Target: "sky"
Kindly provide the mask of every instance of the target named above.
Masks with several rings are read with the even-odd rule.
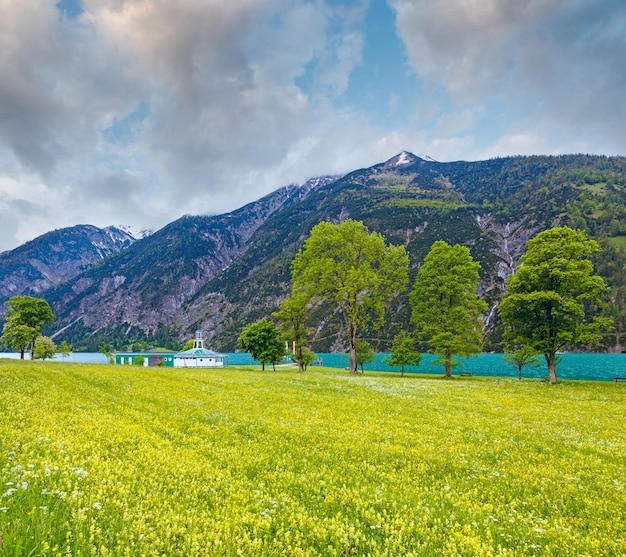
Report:
[[[583,153],[626,155],[626,8],[625,0],[235,0],[0,0],[0,251],[11,249],[50,230],[86,223],[101,226],[124,224],[139,229],[157,229],[185,214],[216,214],[234,210],[283,186],[320,175],[341,174],[381,162],[405,150],[442,161],[478,160],[505,155]]]

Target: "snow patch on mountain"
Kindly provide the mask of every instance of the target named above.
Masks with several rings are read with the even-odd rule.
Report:
[[[412,164],[419,159],[413,154],[407,151],[402,151],[402,152],[388,160],[382,165],[383,169],[389,170],[393,168],[400,167]]]
[[[115,231],[120,231],[126,234],[135,240],[143,239],[151,235],[155,231],[148,229],[140,229],[132,225],[127,225],[119,224],[121,225],[110,226],[104,229],[108,233],[110,234],[112,238],[115,236]]]
[[[429,162],[438,162],[438,161],[429,156],[424,154],[420,154],[419,157],[421,159],[424,161]]]
[[[406,151],[402,151],[404,152],[401,152],[396,162],[395,163],[396,166],[399,166],[409,164],[413,162],[411,156]]]

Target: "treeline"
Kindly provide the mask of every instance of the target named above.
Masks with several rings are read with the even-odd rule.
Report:
[[[408,287],[409,258],[404,246],[387,245],[379,233],[370,233],[362,222],[347,219],[339,224],[323,222],[314,227],[292,263],[291,292],[272,316],[280,322],[284,340],[294,344],[294,356],[301,370],[305,370],[314,357],[308,345],[313,310],[324,302],[342,316],[350,361],[350,373],[357,373],[359,361],[371,354],[369,344],[360,337],[365,326],[382,327],[385,323],[385,312],[389,302]],[[606,285],[600,276],[594,274],[591,257],[601,250],[598,243],[588,238],[584,231],[562,226],[541,232],[527,242],[527,250],[517,271],[507,279],[505,295],[497,310],[504,326],[502,340],[510,361],[520,367],[533,363],[541,356],[547,364],[550,382],[556,382],[557,353],[565,347],[578,344],[597,345],[602,341],[603,332],[612,328],[612,319],[598,315]],[[400,366],[419,361],[415,348],[415,338],[425,343],[429,352],[440,356],[436,362],[444,366],[446,377],[450,377],[458,356],[470,356],[482,350],[484,317],[489,307],[477,294],[480,264],[473,259],[467,247],[438,240],[432,246],[419,269],[410,293],[411,331],[402,330],[395,336],[392,346],[392,359]],[[244,327],[238,342],[241,348],[249,351],[261,363],[275,363],[284,355],[284,347],[273,324],[267,318]]]

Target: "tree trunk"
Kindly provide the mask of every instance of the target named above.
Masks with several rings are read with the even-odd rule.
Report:
[[[262,371],[266,370],[265,369],[265,362],[262,362]]]
[[[404,377],[404,364],[401,369],[401,376]]]
[[[552,352],[548,354],[545,354],[545,358],[548,366],[549,380],[550,383],[553,384],[557,382],[556,369],[556,352]]]
[[[302,344],[298,342],[296,342],[296,357],[298,364],[298,368],[300,372],[302,372],[306,370],[305,366],[303,364]]]
[[[20,351],[20,359],[24,360],[25,358],[25,348],[22,348]]]
[[[445,377],[450,379],[451,375],[451,354],[450,352],[446,350],[445,355]]]
[[[356,360],[356,338],[357,332],[356,327],[350,326],[349,332],[350,334],[350,345],[349,349],[350,365],[350,374],[357,374],[358,372]]]

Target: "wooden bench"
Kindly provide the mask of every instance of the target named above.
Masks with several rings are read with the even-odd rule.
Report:
[[[614,380],[616,382],[626,382],[626,377],[615,377]]]
[[[459,376],[472,376],[472,372],[460,372]]]

